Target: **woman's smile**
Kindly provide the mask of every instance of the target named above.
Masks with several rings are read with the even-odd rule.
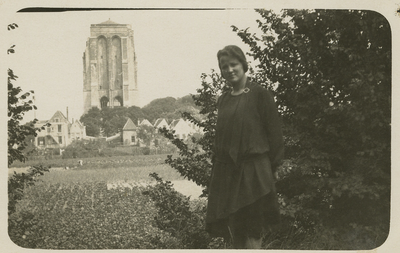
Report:
[[[221,67],[223,77],[229,82],[233,85],[235,85],[245,78],[245,72],[242,65],[239,60],[233,57],[229,56],[222,56],[220,59],[220,69]]]

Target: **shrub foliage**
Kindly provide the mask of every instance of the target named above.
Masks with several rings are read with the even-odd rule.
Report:
[[[147,191],[143,192],[143,194],[148,195],[154,202],[157,209],[157,214],[153,217],[158,228],[169,233],[178,240],[180,241],[180,249],[201,249],[208,248],[211,241],[211,239],[205,231],[201,228],[205,221],[205,202],[193,206],[194,202],[191,202],[189,197],[186,197],[173,189],[173,184],[168,181],[164,182],[156,173],[151,173],[151,177],[155,179],[157,184],[154,186],[149,186]]]

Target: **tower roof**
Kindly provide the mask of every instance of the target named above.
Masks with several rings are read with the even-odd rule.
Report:
[[[110,19],[106,21],[99,24],[110,24],[114,25],[115,24],[119,24],[115,22]]]
[[[110,19],[108,20],[98,24],[92,24],[91,27],[112,26],[129,26],[126,24],[120,24],[115,22]]]

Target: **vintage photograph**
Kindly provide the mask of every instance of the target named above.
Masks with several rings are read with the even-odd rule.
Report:
[[[7,196],[5,203],[8,238],[3,238],[10,249],[23,250],[201,249],[326,250],[372,250],[383,246],[392,228],[392,122],[393,28],[385,13],[365,8],[306,8],[230,7],[215,5],[210,7],[152,6],[94,7],[52,6],[20,7],[7,16],[5,39],[8,94],[7,129]],[[391,14],[396,17],[396,5]]]

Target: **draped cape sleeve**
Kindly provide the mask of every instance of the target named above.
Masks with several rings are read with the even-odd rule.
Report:
[[[281,121],[272,93],[268,90],[255,83],[249,82],[246,85],[248,92],[241,94],[235,109],[235,112],[232,123],[230,123],[231,129],[229,129],[231,138],[230,141],[229,156],[235,163],[252,156],[268,152],[271,162],[272,170],[275,171],[282,161],[284,153],[284,148]],[[218,107],[223,107],[228,99],[229,93],[225,93],[218,99]],[[218,130],[217,133],[215,145],[219,146],[218,139]],[[221,154],[219,158],[221,159]]]

